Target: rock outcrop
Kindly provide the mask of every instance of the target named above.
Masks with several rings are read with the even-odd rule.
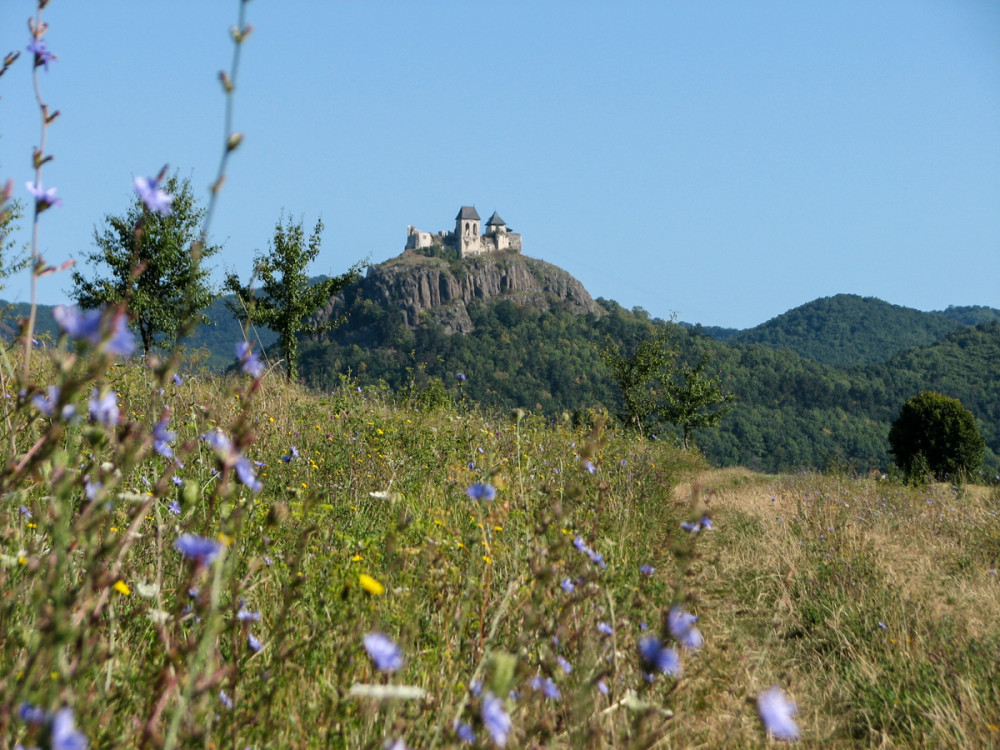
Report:
[[[602,315],[604,311],[592,298],[580,282],[562,269],[539,260],[512,253],[495,253],[449,262],[440,258],[405,253],[386,262],[369,268],[366,277],[331,302],[325,314],[336,315],[344,306],[345,298],[361,297],[383,308],[402,310],[404,325],[414,328],[427,316],[450,333],[468,333],[474,328],[467,306],[478,302],[485,303],[505,299],[546,311],[557,305],[580,314]]]

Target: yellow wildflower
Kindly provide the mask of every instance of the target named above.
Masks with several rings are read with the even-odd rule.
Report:
[[[377,579],[365,574],[360,574],[359,579],[361,585],[364,590],[375,596],[382,596],[385,592],[385,588]]]
[[[114,585],[114,589],[123,595],[128,596],[131,592],[130,587],[122,580],[117,580]]]

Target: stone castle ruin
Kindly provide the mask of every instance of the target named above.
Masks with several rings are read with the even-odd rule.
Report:
[[[413,250],[429,249],[435,246],[454,248],[462,258],[490,252],[507,251],[521,253],[521,234],[509,231],[505,223],[495,211],[487,222],[485,232],[481,233],[481,219],[475,207],[463,206],[456,217],[455,230],[433,233],[423,232],[412,226],[408,227],[407,239],[404,251]]]

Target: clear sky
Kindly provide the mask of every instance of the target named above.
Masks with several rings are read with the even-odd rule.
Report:
[[[746,328],[821,296],[851,292],[925,310],[976,304],[1000,307],[1000,2],[972,0],[685,2],[435,2],[250,0],[246,18],[256,28],[245,46],[235,105],[235,126],[246,140],[234,157],[211,234],[225,248],[216,258],[217,278],[231,268],[247,279],[255,251],[264,251],[282,209],[311,227],[320,214],[327,228],[315,273],[340,273],[359,258],[379,262],[401,253],[410,223],[427,232],[450,229],[460,205],[475,205],[485,220],[494,209],[523,239],[525,254],[554,263],[577,277],[592,294],[689,322]],[[52,0],[45,12],[48,46],[59,57],[40,78],[44,99],[62,114],[49,129],[44,187],[56,187],[65,204],[41,216],[40,247],[47,262],[59,263],[92,248],[92,231],[106,213],[123,213],[131,199],[131,179],[170,164],[207,196],[222,144],[224,100],[216,74],[229,65],[237,0]],[[31,56],[26,53],[0,81],[0,182],[12,178],[22,200],[41,130],[31,84]],[[0,0],[0,55],[27,45],[31,0]],[[69,273],[44,280],[42,302],[68,300]],[[10,280],[2,296],[26,302],[29,282],[25,276]]]

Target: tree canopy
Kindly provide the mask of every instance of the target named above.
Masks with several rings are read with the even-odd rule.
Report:
[[[177,344],[187,323],[206,319],[202,312],[219,296],[209,282],[209,273],[202,262],[217,253],[220,247],[200,242],[199,230],[205,211],[195,200],[189,178],[179,179],[176,174],[165,179],[160,188],[173,198],[171,211],[166,214],[149,209],[137,193],[126,211],[120,215],[106,214],[102,228],[95,227],[93,240],[97,250],[83,255],[87,262],[99,270],[94,277],[88,279],[80,269],[73,273],[73,296],[82,307],[90,309],[125,302],[146,353],[155,347],[170,348]]]
[[[305,239],[302,222],[281,216],[276,224],[267,255],[258,255],[255,260],[253,279],[244,287],[235,273],[227,274],[225,286],[236,296],[231,308],[237,318],[246,319],[251,323],[268,327],[277,334],[288,380],[297,380],[298,336],[328,332],[341,322],[337,319],[320,322],[306,320],[329,301],[333,295],[357,279],[363,264],[358,263],[343,275],[325,278],[311,284],[307,272],[308,265],[316,259],[320,249],[323,224],[318,220],[307,244]],[[254,288],[254,278],[260,281],[260,295]]]
[[[953,479],[961,474],[972,474],[983,465],[985,442],[977,427],[974,416],[958,400],[933,391],[925,391],[905,402],[898,418],[893,423],[889,432],[890,450],[897,464],[910,479],[921,479],[929,475],[939,480]]]

